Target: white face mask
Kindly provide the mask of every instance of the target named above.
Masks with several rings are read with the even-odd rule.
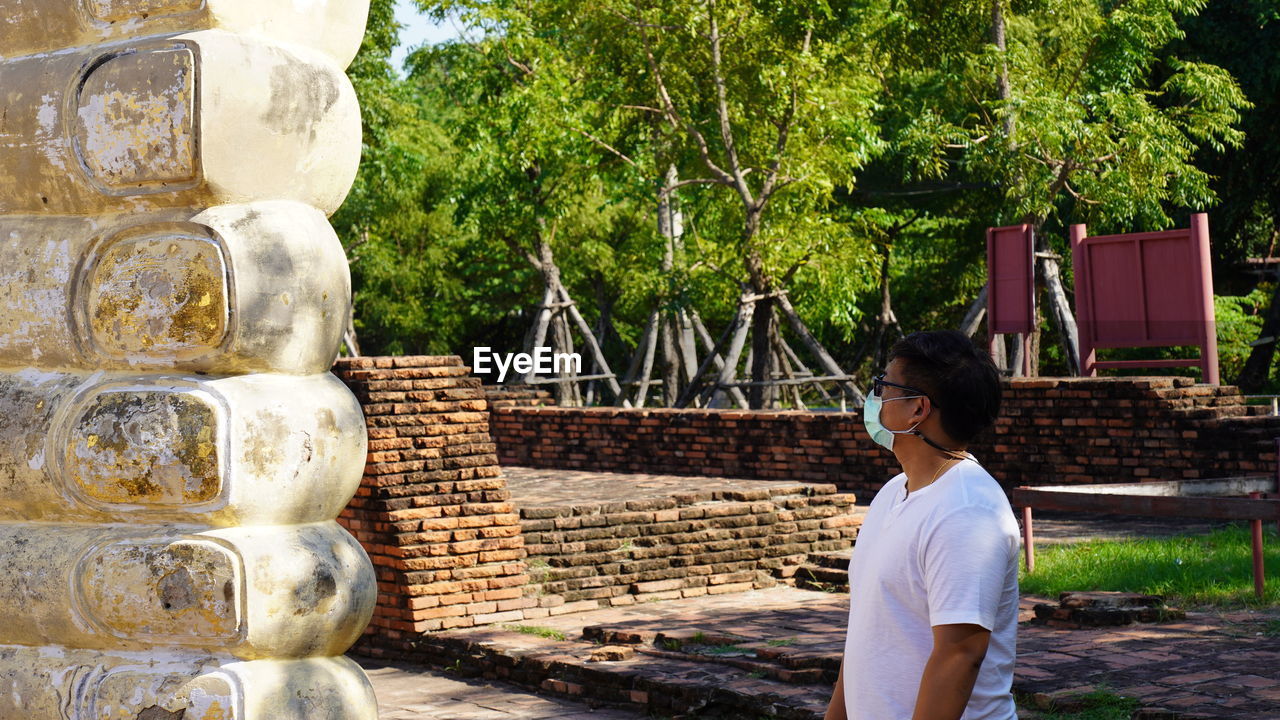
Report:
[[[918,398],[923,395],[911,395],[891,398],[885,400],[871,393],[864,402],[863,415],[864,425],[872,440],[892,452],[895,435],[900,434],[909,434],[914,432],[919,423],[905,430],[891,430],[882,425],[880,418],[880,412],[884,402]]]

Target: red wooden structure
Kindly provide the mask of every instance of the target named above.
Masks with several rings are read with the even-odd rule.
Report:
[[[1031,225],[1023,225],[987,228],[988,301],[987,318],[989,349],[994,359],[996,334],[1017,334],[1023,346],[1023,376],[1029,376],[1031,362],[1030,337],[1035,326],[1034,263],[1034,235]]]
[[[1081,375],[1094,376],[1097,369],[1114,368],[1200,366],[1203,382],[1216,385],[1219,379],[1207,215],[1193,214],[1190,228],[1158,232],[1087,237],[1085,225],[1071,226]],[[1097,348],[1155,347],[1160,346],[1200,346],[1200,358],[1144,361],[1097,361]]]

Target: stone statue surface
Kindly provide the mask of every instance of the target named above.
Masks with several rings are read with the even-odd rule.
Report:
[[[368,443],[360,405],[330,373],[352,300],[347,259],[326,217],[340,206],[354,179],[361,148],[360,111],[345,70],[362,40],[369,0],[0,0],[0,585],[0,718],[47,720],[376,720],[376,703],[365,673],[342,655],[359,637],[372,615],[377,593],[374,569],[361,546],[334,520],[359,487]]]

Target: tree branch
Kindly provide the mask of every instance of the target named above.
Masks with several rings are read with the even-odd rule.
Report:
[[[727,101],[727,91],[722,68],[721,38],[716,13],[716,0],[708,0],[709,39],[711,46],[713,79],[717,97],[717,112],[721,136],[735,185],[745,205],[749,208],[755,205],[755,201],[742,173],[737,150],[735,145]]]
[[[598,138],[589,132],[583,129],[558,123],[561,127],[580,134],[609,152],[627,163],[633,167],[639,167],[638,164],[626,155],[608,143]]]
[[[693,138],[699,149],[700,158],[712,173],[723,181],[732,182],[733,178],[713,161],[710,155],[710,150],[705,138],[697,128],[681,119],[667,89],[658,63],[654,54],[648,33],[642,26],[639,30],[645,52],[647,61],[653,74],[659,98],[662,103],[664,116],[673,129],[678,131],[683,129]]]

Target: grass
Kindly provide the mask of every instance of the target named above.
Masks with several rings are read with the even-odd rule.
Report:
[[[1203,535],[1121,540],[1103,540],[1037,547],[1035,574],[1028,575],[1023,568],[1019,587],[1023,593],[1052,596],[1064,591],[1123,591],[1163,595],[1172,606],[1223,608],[1280,606],[1280,543],[1270,527],[1264,540],[1264,563],[1269,581],[1263,600],[1256,599],[1253,590],[1251,537],[1248,525],[1236,525]]]
[[[1039,712],[1035,717],[1039,720],[1130,720],[1136,710],[1141,707],[1141,703],[1135,699],[1118,696],[1104,689],[1099,689],[1089,693],[1072,697],[1070,703],[1072,710],[1048,710]]]
[[[559,641],[564,641],[568,638],[563,631],[557,629],[543,626],[521,625],[514,624],[510,625],[504,625],[505,629],[525,634],[532,635],[546,639],[551,639]]]

